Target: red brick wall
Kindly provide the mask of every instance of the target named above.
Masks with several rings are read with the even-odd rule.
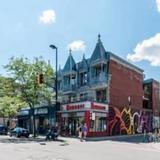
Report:
[[[109,69],[109,73],[111,74],[110,89],[110,106],[113,106],[121,108],[121,107],[125,107],[129,106],[128,97],[129,95],[131,98],[131,108],[138,109],[142,109],[142,105],[143,89],[143,75],[116,62],[117,61],[110,60]]]

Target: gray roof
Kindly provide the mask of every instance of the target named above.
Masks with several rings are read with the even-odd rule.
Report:
[[[158,81],[152,78],[144,80],[143,84],[144,82],[144,84],[153,83],[153,82],[160,83]]]
[[[74,71],[76,71],[76,64],[74,59],[73,58],[72,53],[71,55],[71,51],[70,49],[70,53],[67,60],[65,65],[63,69],[63,72]]]
[[[85,59],[87,58],[83,57],[82,61],[81,61],[77,63],[76,64],[72,56],[71,51],[70,49],[70,54],[63,69],[63,73],[70,72],[78,70],[83,71],[85,70],[86,71],[90,65],[90,64],[93,65],[100,62],[101,61],[105,61],[113,58],[113,59],[117,60],[121,63],[124,64],[129,67],[143,74],[143,70],[140,68],[134,65],[127,61],[116,55],[111,52],[106,51],[101,41],[100,36],[99,34],[98,37],[98,41],[91,57],[92,58]]]
[[[133,68],[142,73],[144,72],[144,70],[129,62],[125,60],[111,52],[106,52],[110,54],[110,57],[112,57],[120,61],[120,62],[129,66],[132,68]]]
[[[90,60],[92,64],[93,63],[99,60],[102,60],[107,59],[107,54],[104,47],[103,46],[103,45],[100,39],[100,35],[98,35],[98,41],[95,48]]]
[[[86,70],[84,71],[88,70],[88,62],[86,61],[89,61],[85,58],[84,54],[83,57],[82,61],[78,63],[78,69],[79,71]]]

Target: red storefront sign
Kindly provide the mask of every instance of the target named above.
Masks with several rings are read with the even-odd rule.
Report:
[[[75,103],[64,105],[62,107],[62,111],[66,111],[77,110],[88,109],[99,110],[108,111],[108,105],[107,104],[103,104],[95,102],[91,102],[87,101],[85,102]]]
[[[79,104],[77,105],[68,105],[66,106],[66,110],[77,110],[84,109],[84,104]]]
[[[95,103],[91,102],[91,109],[102,110],[106,110],[106,107],[102,105]]]

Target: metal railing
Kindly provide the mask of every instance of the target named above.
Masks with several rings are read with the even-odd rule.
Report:
[[[104,72],[102,72],[98,75],[100,76],[92,77],[90,79],[90,84],[94,84],[105,83],[107,84],[108,77],[106,73]]]
[[[63,89],[62,87],[63,92],[70,91],[75,91],[76,89],[76,84],[66,84],[68,85],[63,85]]]
[[[109,101],[105,100],[99,100],[92,98],[94,97],[85,96],[87,97],[79,98],[75,98],[71,100],[63,100],[62,103],[64,104],[71,103],[82,102],[89,101],[101,103],[106,103]]]

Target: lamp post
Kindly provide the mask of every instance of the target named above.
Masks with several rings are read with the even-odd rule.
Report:
[[[58,87],[57,87],[57,83],[58,83],[57,78],[58,78],[58,74],[57,74],[57,64],[58,64],[58,48],[55,45],[51,45],[49,47],[53,49],[56,50],[56,78],[55,78],[55,92],[56,92],[56,102],[55,104],[57,109],[57,99],[58,99]],[[55,119],[56,119],[56,116],[55,116]],[[56,114],[55,114],[56,115]]]

